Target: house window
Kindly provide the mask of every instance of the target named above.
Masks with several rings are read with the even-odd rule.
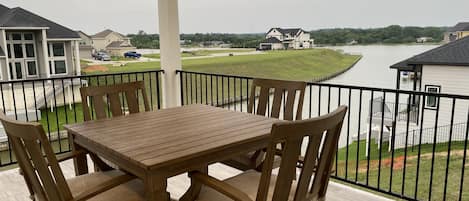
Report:
[[[27,70],[28,76],[36,76],[37,74],[37,70],[36,61],[27,61]]]
[[[13,33],[12,36],[12,40],[22,40],[22,34],[18,33]]]
[[[67,74],[66,56],[65,47],[65,43],[49,43],[48,49],[49,59],[49,66],[50,74],[53,75],[62,75]]]
[[[25,33],[24,36],[24,40],[33,40],[33,34],[31,33]]]
[[[437,109],[438,105],[439,98],[437,96],[433,96],[427,95],[425,104],[425,108],[428,109]],[[436,94],[440,93],[441,87],[442,86],[431,85],[427,85],[425,86],[425,90],[427,93],[431,93]]]
[[[11,33],[7,32],[6,34],[7,38],[7,45],[6,47],[9,60],[8,71],[12,80],[21,79],[32,77],[37,77],[38,73],[37,54],[36,50],[34,33],[30,32],[15,32]]]

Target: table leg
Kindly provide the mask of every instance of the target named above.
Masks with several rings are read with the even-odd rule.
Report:
[[[167,191],[167,179],[164,175],[160,175],[156,174],[158,175],[150,175],[146,177],[144,181],[145,189],[145,196],[147,201],[170,201],[170,195]]]
[[[73,159],[74,163],[75,171],[76,176],[87,174],[88,174],[88,169],[87,158],[86,154],[80,154]],[[69,142],[71,146],[73,152],[84,150],[82,147],[74,142],[74,137],[73,135],[69,135]]]
[[[200,193],[202,186],[202,184],[191,178],[191,185],[190,187],[185,194],[181,197],[180,201],[191,201],[196,200],[198,196]],[[201,168],[194,171],[196,171],[204,173],[208,173],[208,166],[205,166]],[[187,173],[190,175],[191,173],[192,172]]]

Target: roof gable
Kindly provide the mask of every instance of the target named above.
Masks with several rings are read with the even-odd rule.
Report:
[[[113,43],[112,41],[109,45],[105,46],[108,48],[112,48],[127,47],[134,47],[128,43],[124,41],[115,41]]]
[[[469,31],[469,22],[460,22],[450,29],[451,32],[464,31]]]
[[[276,30],[280,32],[281,34],[285,36],[285,35],[296,36],[300,34],[302,32],[303,32],[305,31],[300,28],[282,29],[284,28],[272,28],[266,33],[268,34],[274,30]]]
[[[92,36],[92,38],[105,38],[109,35],[113,33],[119,35],[117,36],[124,38],[128,38],[122,34],[119,33],[109,29],[107,29],[105,30],[100,32]]]
[[[469,66],[469,37],[465,37],[460,39],[430,50],[395,64],[390,67],[402,69],[407,68],[412,65],[441,65],[464,66]]]
[[[15,7],[17,8],[7,9],[9,10],[0,16],[0,27],[47,27],[47,38],[79,38],[78,34],[74,31],[68,28],[51,21],[35,14],[20,7]],[[5,10],[6,6],[1,6],[0,10]]]

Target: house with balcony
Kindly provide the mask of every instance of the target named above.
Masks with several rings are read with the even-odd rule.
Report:
[[[92,36],[91,35],[93,48],[97,51],[105,51],[109,53],[110,55],[115,56],[123,56],[124,53],[128,51],[132,51],[136,49],[131,43],[130,38],[124,35],[109,29],[100,32],[96,34]]]
[[[403,75],[408,76],[412,76],[413,90],[431,94],[448,94],[469,95],[469,37],[464,37],[454,41],[422,53],[395,64],[389,68],[397,70],[397,83],[396,88],[400,90],[401,82],[406,81],[401,79]],[[467,125],[467,117],[469,109],[469,102],[465,101],[460,101],[453,103],[451,98],[441,98],[437,96],[417,96],[412,97],[413,111],[418,111],[418,117],[421,129],[429,131],[428,135],[438,134],[437,142],[445,142],[449,141],[451,127],[457,133],[453,133],[451,140],[457,140],[462,141],[465,139],[463,130],[459,129],[455,129],[455,126]],[[427,138],[423,140],[426,143],[434,143],[432,138]],[[440,130],[434,129],[436,122]]]
[[[451,42],[460,39],[464,37],[469,36],[469,22],[460,22],[453,27],[449,28],[447,32],[445,32],[444,39],[445,42]]]
[[[263,50],[269,50],[292,49],[303,49],[312,48],[314,45],[314,39],[311,38],[309,33],[300,28],[291,28],[287,29],[281,28],[272,28],[266,33],[265,40],[259,44],[259,48]]]
[[[63,76],[79,75],[81,70],[79,63],[79,45],[80,37],[75,31],[33,13],[20,7],[12,8],[0,4],[0,80],[6,81],[11,80],[19,80],[39,78],[47,78]]]

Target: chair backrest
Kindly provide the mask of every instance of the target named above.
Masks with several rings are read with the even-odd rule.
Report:
[[[57,201],[65,201],[72,200],[72,194],[67,184],[62,171],[57,161],[57,159],[47,138],[44,132],[42,125],[38,123],[28,123],[7,119],[5,115],[0,112],[0,118],[7,135],[9,138],[12,148],[27,184],[37,198],[38,200]]]
[[[140,107],[138,99],[138,93],[140,90],[143,98],[144,107],[145,111],[149,111],[150,109],[144,83],[143,81],[132,82],[112,85],[102,86],[96,86],[84,87],[80,88],[80,91],[82,100],[83,112],[85,121],[92,120],[92,116],[90,112],[90,104],[88,101],[88,96],[92,103],[97,119],[102,119],[107,118],[107,109],[111,113],[113,117],[120,116],[124,115],[122,108],[124,104],[124,99],[120,97],[124,95],[126,100],[128,109],[130,113],[137,113],[140,111]]]
[[[256,201],[265,201],[267,198],[277,144],[282,143],[284,144],[281,162],[278,175],[273,192],[273,201],[287,201],[290,195],[291,187],[295,176],[298,157],[301,153],[303,139],[308,139],[303,167],[301,170],[294,197],[294,201],[305,201],[324,200],[333,163],[333,158],[335,154],[344,118],[347,111],[347,106],[340,106],[337,110],[326,115],[311,119],[292,122],[275,123],[272,128],[272,141],[268,148],[257,197]],[[315,172],[313,181],[311,182],[314,170]]]
[[[266,79],[254,79],[252,83],[251,92],[249,99],[248,108],[248,113],[254,113],[258,115],[266,115],[267,106],[269,105],[269,97],[272,92],[273,94],[273,99],[272,106],[270,110],[270,116],[274,118],[279,118],[281,110],[282,100],[286,103],[283,106],[284,111],[283,120],[293,120],[295,100],[299,90],[299,96],[297,109],[296,116],[295,120],[301,120],[306,83],[297,81],[270,80]],[[254,111],[254,107],[258,88],[259,88],[259,95],[257,107],[257,111]]]

